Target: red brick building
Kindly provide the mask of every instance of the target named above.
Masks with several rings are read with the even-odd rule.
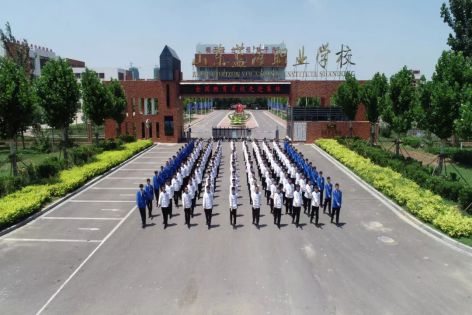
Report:
[[[296,109],[292,111],[294,117],[287,122],[287,132],[294,141],[300,141],[313,142],[316,138],[349,135],[349,123],[339,108],[330,106],[331,98],[343,81],[334,80],[300,81],[242,81],[183,81],[182,77],[180,61],[177,55],[170,47],[166,46],[160,56],[160,80],[154,80],[122,81],[121,83],[125,91],[128,102],[125,121],[120,125],[121,133],[134,135],[138,138],[149,138],[161,142],[177,142],[183,140],[184,130],[182,98],[192,96],[217,97],[266,97],[283,96],[288,98],[289,107],[294,107],[300,97],[319,97],[321,107],[314,109],[316,119],[308,121],[295,115]],[[352,123],[353,135],[367,139],[369,138],[370,125],[366,118],[364,105],[360,105],[356,118]],[[116,123],[110,119],[105,122],[105,138],[112,138],[116,137]]]

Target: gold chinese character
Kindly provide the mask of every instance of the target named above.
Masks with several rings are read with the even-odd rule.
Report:
[[[308,64],[307,60],[307,56],[304,53],[304,46],[302,46],[302,49],[299,49],[299,55],[300,56],[296,57],[296,63],[293,65],[296,66],[304,64]]]
[[[257,65],[262,66],[264,62],[264,56],[262,52],[262,48],[260,44],[259,47],[255,47],[253,48],[254,56],[252,59],[252,65]]]
[[[235,57],[234,66],[243,66],[245,65],[245,61],[243,57],[243,53],[245,49],[245,47],[243,43],[241,43],[241,45],[236,44],[236,46],[232,48],[232,50],[234,53]]]
[[[285,64],[287,53],[286,49],[276,48],[278,49],[275,49],[273,66],[274,65],[278,66],[281,65],[285,65]]]
[[[216,47],[213,48],[213,52],[215,55],[215,60],[216,66],[225,66],[225,63],[223,58],[224,48],[221,44]]]

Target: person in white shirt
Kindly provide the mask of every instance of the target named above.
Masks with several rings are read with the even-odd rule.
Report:
[[[173,196],[174,202],[176,207],[179,207],[178,201],[180,194],[180,187],[178,179],[176,174],[175,174],[171,182],[172,187],[174,192]]]
[[[259,186],[255,186],[255,191],[252,192],[252,223],[256,225],[259,229],[260,210],[262,193],[260,191]]]
[[[164,228],[168,227],[167,226],[169,211],[170,197],[164,186],[161,186],[160,191],[161,189],[158,200],[158,207],[162,207],[161,208],[163,219]]]
[[[184,192],[182,195],[182,204],[183,204],[185,220],[185,225],[186,223],[189,229],[190,227],[190,218],[192,205],[192,201],[191,196],[189,192],[188,185],[186,188],[185,186]]]
[[[233,226],[234,229],[236,225],[237,210],[238,204],[238,197],[236,193],[235,187],[232,187],[231,192],[229,196],[229,200],[230,220],[230,224],[234,225]]]
[[[300,187],[297,183],[295,190],[293,194],[293,210],[292,223],[296,223],[296,227],[299,227],[300,212],[302,203],[302,195],[300,189]]]
[[[275,194],[277,190],[277,188],[275,180],[272,180],[272,183],[270,189],[270,203],[271,213],[273,213],[274,207],[274,200]]]
[[[309,179],[305,187],[304,198],[304,213],[305,213],[309,215],[311,211],[311,204],[312,194],[313,190],[312,185],[310,180]]]
[[[310,223],[313,223],[313,218],[315,218],[315,225],[318,226],[319,213],[320,199],[320,192],[318,186],[315,186],[315,187],[312,193],[311,206],[311,212],[310,219]]]
[[[285,207],[286,212],[284,213],[292,215],[293,209],[293,200],[294,186],[291,179],[288,179],[286,184],[284,185],[285,197],[286,205],[285,203],[286,209]]]
[[[210,186],[208,184],[205,189],[206,189],[205,194],[204,192],[203,198],[202,205],[204,209],[206,220],[206,224],[208,225],[208,229],[212,228],[211,227],[212,210],[213,206],[213,194],[210,190]]]
[[[274,211],[273,209],[274,215],[274,224],[278,224],[277,225],[280,230],[281,211],[283,203],[283,196],[281,191],[282,189],[282,185],[279,185],[279,186],[274,194]]]
[[[267,201],[266,204],[269,205],[270,203],[270,193],[272,182],[272,180],[270,176],[268,174],[266,177],[266,185],[265,196],[267,197]]]
[[[167,192],[170,199],[172,199],[174,196],[174,191],[173,186],[170,181],[167,181],[167,183],[165,187],[166,192]],[[172,218],[173,206],[172,202],[170,202],[169,207],[169,217]]]

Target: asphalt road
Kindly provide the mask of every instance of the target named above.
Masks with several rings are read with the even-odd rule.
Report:
[[[134,208],[134,195],[136,186],[178,149],[178,145],[159,145],[42,217],[0,239],[0,314],[109,314],[435,314],[472,314],[472,257],[448,246],[408,224],[311,146],[305,145],[296,146],[319,168],[341,185],[344,195],[344,205],[341,211],[342,228],[332,225],[326,215],[321,215],[322,229],[310,224],[306,215],[301,217],[302,228],[296,229],[288,216],[282,216],[282,229],[275,227],[267,205],[262,207],[261,229],[252,226],[243,166],[241,143],[237,143],[242,186],[237,230],[230,227],[228,206],[229,168],[229,144],[225,142],[220,175],[218,179],[212,229],[207,230],[199,200],[191,229],[185,227],[182,208],[173,211],[179,214],[170,221],[173,225],[164,231],[160,215],[151,221],[154,225],[141,230],[139,215]],[[262,133],[275,129],[277,125],[262,112],[254,112]],[[203,134],[207,127],[225,115],[217,111],[205,121],[191,128]]]

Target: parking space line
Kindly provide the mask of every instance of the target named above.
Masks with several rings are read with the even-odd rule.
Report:
[[[104,208],[100,210],[103,211],[107,211],[116,212],[121,211],[120,209],[112,208]]]
[[[115,232],[126,220],[132,213],[137,207],[135,206],[131,208],[124,218],[110,231],[100,243],[85,259],[74,271],[62,284],[55,292],[38,311],[36,314],[37,315],[41,314],[51,302],[63,289],[80,270],[91,258],[101,247]]]
[[[78,230],[94,231],[97,231],[101,229],[99,228],[78,228]]]
[[[135,196],[135,194],[118,194],[121,196]]]
[[[137,190],[137,188],[135,187],[93,187],[92,190]]]
[[[109,177],[106,179],[114,179],[118,180],[129,179],[134,179],[132,180],[139,179],[143,179],[144,181],[144,177]]]
[[[41,239],[21,238],[3,238],[2,240],[6,241],[10,241],[29,242],[70,242],[89,243],[99,243],[103,241],[99,240],[87,240],[67,239]]]
[[[156,170],[155,168],[151,168],[135,169],[131,169],[125,168],[127,169],[121,169],[118,171],[154,171]]]
[[[107,217],[103,218],[97,217],[55,217],[46,216],[41,218],[41,219],[52,220],[118,220],[116,221],[123,219],[121,218],[111,218]]]
[[[136,201],[134,200],[81,200],[73,199],[69,201],[71,202],[78,203],[133,203]]]

